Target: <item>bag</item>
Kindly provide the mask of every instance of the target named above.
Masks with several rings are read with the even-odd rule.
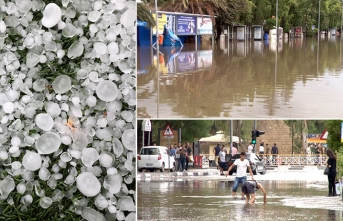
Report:
[[[194,162],[194,161],[192,154],[189,158],[189,162]]]
[[[324,175],[329,175],[329,167],[326,167],[324,170]]]

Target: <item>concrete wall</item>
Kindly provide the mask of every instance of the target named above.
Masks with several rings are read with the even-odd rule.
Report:
[[[268,144],[271,151],[271,147],[276,143],[279,151],[279,154],[291,154],[292,150],[292,139],[291,128],[286,125],[283,120],[266,120],[262,121],[258,120],[257,123],[257,130],[261,131],[265,131],[265,134],[257,138],[257,151],[259,146],[260,140],[263,140],[265,144]]]

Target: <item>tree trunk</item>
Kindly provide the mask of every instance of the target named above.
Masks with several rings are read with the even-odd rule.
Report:
[[[303,153],[306,153],[307,139],[307,131],[308,133],[307,121],[305,120],[303,121],[302,136],[302,145]]]

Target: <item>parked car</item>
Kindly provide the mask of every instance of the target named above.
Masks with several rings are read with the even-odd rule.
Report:
[[[169,169],[172,172],[176,170],[176,166],[174,157],[173,156],[172,157],[168,148],[164,146],[146,146],[141,149],[141,150],[137,158],[138,159],[137,168],[138,166],[138,171],[141,172],[145,169],[150,170],[148,171],[153,172],[157,169],[159,169],[163,173],[165,169]]]
[[[249,160],[250,166],[253,173],[255,176],[258,172],[259,173],[263,175],[266,174],[266,167],[264,163],[261,158],[254,153],[246,153],[246,155],[245,159]],[[235,155],[231,157],[227,163],[224,168],[224,171],[227,171],[229,167],[233,164],[235,160],[240,158],[240,154],[235,154]],[[230,170],[229,175],[231,175],[237,171],[237,167],[235,166]],[[247,168],[247,173],[249,172]]]

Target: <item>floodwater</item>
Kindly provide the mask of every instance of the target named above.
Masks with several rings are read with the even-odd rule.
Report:
[[[319,42],[319,48],[317,38],[293,39],[278,41],[278,52],[276,53],[277,43],[275,42],[249,40],[244,42],[235,40],[221,44],[209,45],[199,45],[196,50],[194,44],[187,44],[183,47],[160,47],[161,52],[160,61],[157,66],[156,50],[149,47],[138,47],[137,65],[138,69],[137,110],[139,118],[216,118],[220,117],[241,118],[306,118],[342,118],[343,84],[343,63],[342,52],[343,41],[338,37],[322,38]]]
[[[210,180],[206,181],[200,180],[180,180],[182,181],[156,182],[138,182],[138,211],[137,216],[138,220],[212,220],[238,220],[236,221],[250,220],[254,221],[259,220],[273,221],[278,220],[330,220],[334,221],[343,220],[343,208],[339,197],[325,197],[327,193],[326,183],[299,181],[261,181],[267,193],[267,203],[263,204],[263,196],[259,190],[256,194],[256,200],[255,204],[245,204],[245,201],[240,199],[240,187],[237,193],[238,198],[232,198],[230,194],[233,182],[221,180]]]

